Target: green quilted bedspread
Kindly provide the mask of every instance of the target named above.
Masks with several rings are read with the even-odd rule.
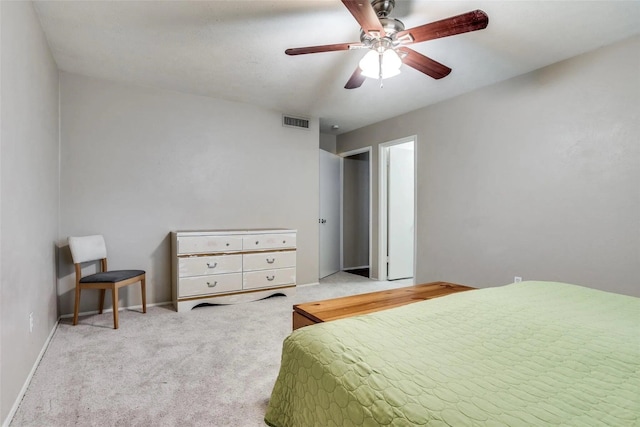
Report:
[[[305,327],[294,332],[284,341],[281,369],[270,400],[264,422],[273,427],[421,426],[640,426],[640,299],[561,283],[543,282],[524,282],[496,288],[469,291],[367,315]]]

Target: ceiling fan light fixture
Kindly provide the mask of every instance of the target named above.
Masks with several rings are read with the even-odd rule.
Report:
[[[284,54],[297,55],[357,49],[371,49],[363,58],[345,85],[345,89],[359,88],[367,78],[379,79],[380,87],[383,88],[383,79],[399,74],[402,63],[434,79],[444,78],[451,72],[450,68],[408,47],[413,44],[484,29],[488,26],[489,19],[486,13],[481,10],[476,10],[406,29],[401,21],[389,16],[397,0],[342,0],[342,2],[360,26],[360,42],[350,43],[343,43],[287,49]]]
[[[376,50],[371,50],[360,60],[359,65],[363,75],[370,78],[379,79],[379,78],[386,79],[400,74],[400,68],[402,64],[402,61],[397,52],[393,49],[386,49],[381,53]]]

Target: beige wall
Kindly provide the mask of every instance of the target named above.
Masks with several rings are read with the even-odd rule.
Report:
[[[0,3],[1,53],[1,98],[0,236],[0,422],[6,420],[37,358],[57,320],[55,262],[55,247],[58,223],[58,73],[31,2],[4,2]],[[33,313],[34,331],[29,330],[29,313]]]
[[[336,135],[329,134],[323,133],[319,133],[319,147],[323,150],[335,154],[336,152],[336,139],[337,141]]]
[[[336,151],[341,152],[417,134],[417,282],[445,280],[483,287],[510,283],[517,274],[525,279],[563,281],[628,294],[640,296],[640,106],[639,64],[640,36],[441,103],[339,136]],[[374,173],[374,208],[378,205],[377,146],[373,151]],[[378,212],[374,211],[374,242],[377,243]]]
[[[112,268],[141,268],[147,270],[147,303],[171,301],[169,232],[173,230],[284,227],[298,229],[297,279],[299,284],[317,282],[318,262],[318,236],[317,221],[319,197],[318,119],[311,120],[311,131],[282,127],[280,112],[242,104],[175,92],[122,84],[61,72],[61,149],[60,268],[59,293],[61,314],[72,312],[73,276],[69,252],[66,243],[67,236],[97,233],[105,234]],[[140,305],[139,288],[132,287],[123,292],[123,305]],[[96,310],[97,296],[88,291],[81,304],[81,311]]]

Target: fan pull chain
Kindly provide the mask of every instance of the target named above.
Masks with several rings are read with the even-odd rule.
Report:
[[[383,71],[382,67],[383,59],[383,52],[379,52],[379,77],[380,87],[382,90],[383,86]]]

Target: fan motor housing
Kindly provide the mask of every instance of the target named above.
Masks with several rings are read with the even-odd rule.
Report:
[[[371,3],[372,7],[379,18],[386,18],[391,12],[395,6],[395,0],[373,0]]]
[[[384,29],[385,33],[385,37],[393,41],[395,37],[398,32],[404,31],[405,28],[403,23],[399,20],[394,18],[380,18],[380,21]],[[361,42],[368,46],[372,44],[381,37],[372,36],[371,33],[368,34],[361,30],[360,38]]]

